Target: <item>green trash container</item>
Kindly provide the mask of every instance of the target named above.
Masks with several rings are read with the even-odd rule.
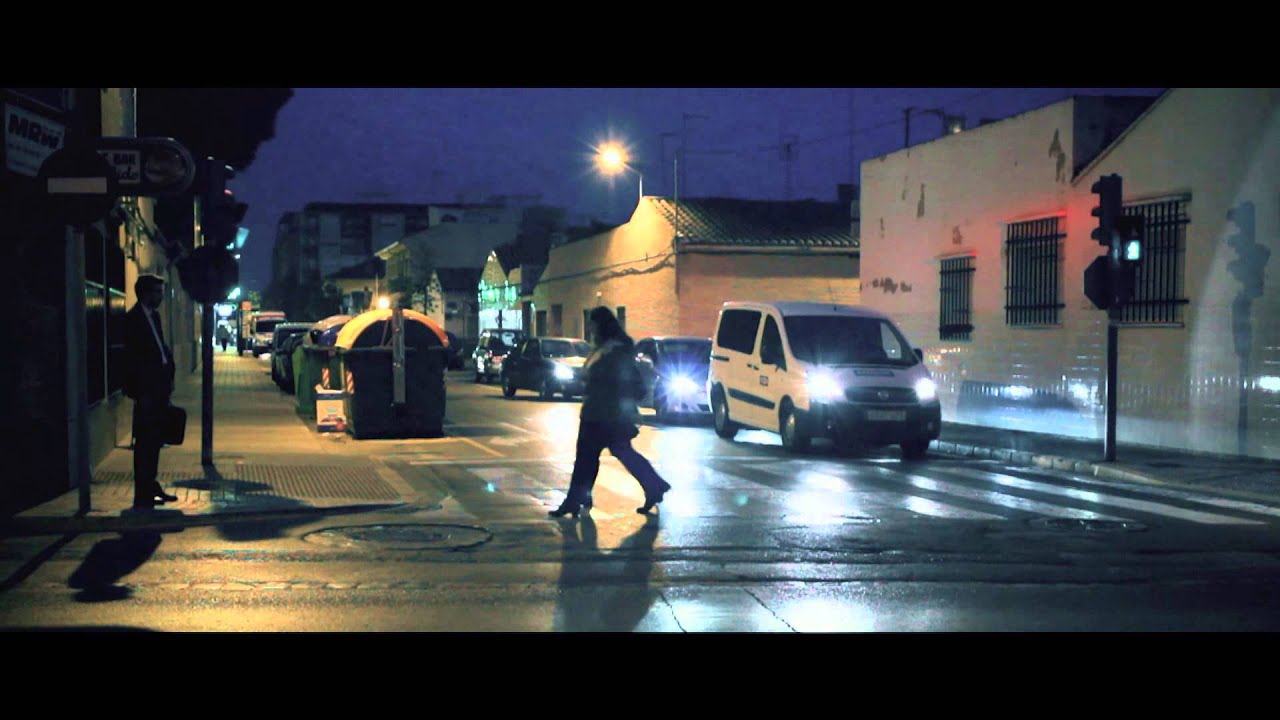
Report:
[[[405,398],[402,404],[394,404],[393,350],[388,347],[358,347],[354,348],[339,348],[338,353],[346,395],[346,418],[348,431],[356,438],[425,438],[442,437],[446,405],[445,378],[447,352],[445,347],[405,348]]]
[[[328,387],[332,389],[342,389],[336,348],[332,346],[321,346],[302,344],[298,349],[301,354],[301,363],[295,366],[295,388],[297,412],[308,418],[315,413],[315,386],[324,384],[325,369],[328,369],[329,379]]]

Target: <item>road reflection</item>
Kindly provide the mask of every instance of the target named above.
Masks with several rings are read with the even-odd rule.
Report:
[[[649,612],[660,593],[649,584],[654,563],[653,552],[660,523],[656,516],[650,517],[613,550],[604,553],[599,546],[596,524],[587,512],[577,520],[565,519],[558,522],[562,537],[561,573],[558,585],[558,600],[553,630],[572,632],[626,632],[636,630]]]

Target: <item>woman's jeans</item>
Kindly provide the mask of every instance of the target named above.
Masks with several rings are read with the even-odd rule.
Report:
[[[635,434],[634,426],[625,424],[582,421],[580,425],[575,463],[566,501],[585,502],[590,496],[598,474],[600,453],[606,448],[615,456],[643,488],[646,498],[659,493],[664,482],[648,460],[632,447],[631,439]]]

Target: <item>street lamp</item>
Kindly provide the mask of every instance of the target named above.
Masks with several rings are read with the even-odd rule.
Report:
[[[625,147],[618,143],[612,141],[603,144],[597,148],[596,161],[597,167],[607,176],[614,176],[628,169],[637,175],[639,182],[639,198],[643,200],[643,175],[639,169],[629,163],[630,157]]]

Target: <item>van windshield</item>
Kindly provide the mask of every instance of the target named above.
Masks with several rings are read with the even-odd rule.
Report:
[[[792,316],[785,318],[784,322],[792,354],[801,361],[823,365],[884,365],[906,367],[915,365],[918,361],[909,343],[891,323],[875,318],[836,316]]]
[[[664,355],[680,361],[705,365],[709,365],[712,346],[711,340],[692,339],[669,340],[660,341],[659,345]]]
[[[255,334],[271,334],[277,325],[278,325],[286,321],[283,319],[260,319],[256,321]]]

